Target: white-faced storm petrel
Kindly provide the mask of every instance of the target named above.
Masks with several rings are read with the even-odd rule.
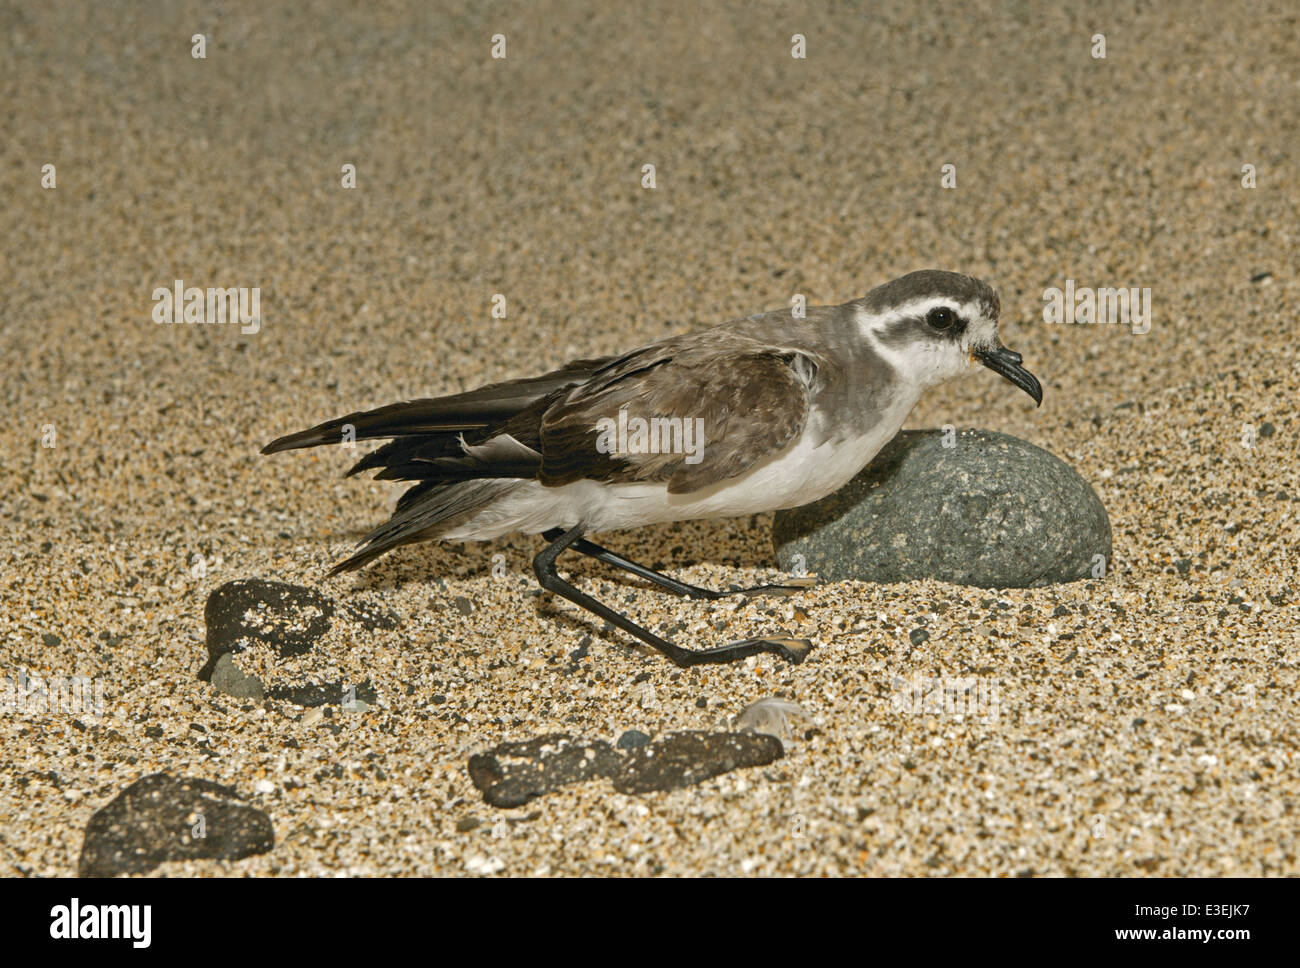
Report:
[[[751,639],[702,650],[684,648],[653,634],[567,583],[555,570],[557,556],[571,548],[690,598],[714,599],[729,594],[688,585],[621,557],[585,539],[592,533],[687,519],[746,515],[802,506],[832,493],[853,478],[898,431],[923,392],[982,363],[1041,402],[1042,387],[998,337],[999,296],[983,281],[946,271],[926,270],[906,275],[841,306],[809,308],[797,319],[789,309],[741,318],[699,332],[662,339],[620,355],[577,361],[540,376],[494,384],[467,392],[355,412],[269,443],[263,454],[366,438],[389,441],[354,464],[348,475],[378,467],[377,479],[417,482],[400,499],[389,521],[366,536],[356,552],[331,573],[354,569],[401,545],[428,540],[486,540],[512,532],[541,533],[550,543],[533,560],[540,586],[598,615],[683,665],[730,661],[764,651],[802,662],[813,643],[785,637]],[[788,591],[807,584],[798,580],[743,592]]]

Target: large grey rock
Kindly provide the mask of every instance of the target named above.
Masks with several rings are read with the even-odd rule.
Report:
[[[856,579],[889,583],[928,578],[989,588],[1031,587],[1104,576],[1111,559],[1111,532],[1108,516],[1096,493],[1072,468],[1045,450],[1012,436],[986,431],[968,431],[948,436],[937,431],[904,431],[888,444],[864,471],[841,490],[816,503],[776,514],[773,539],[782,568],[795,572],[800,564],[824,580]]]
[[[212,668],[210,684],[220,691],[237,698],[245,699],[260,700],[264,697],[265,691],[263,683],[255,676],[244,673],[239,667],[230,653],[224,653],[217,658]]]

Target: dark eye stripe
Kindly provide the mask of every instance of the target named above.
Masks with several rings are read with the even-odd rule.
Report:
[[[966,321],[954,314],[954,325],[945,330],[936,330],[929,322],[927,315],[915,315],[891,321],[876,337],[887,347],[904,347],[923,340],[947,342],[963,334],[967,325]]]

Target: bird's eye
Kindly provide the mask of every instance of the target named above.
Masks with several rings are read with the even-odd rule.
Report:
[[[947,331],[956,323],[957,318],[954,312],[946,307],[937,307],[929,311],[926,318],[928,325],[937,331]]]

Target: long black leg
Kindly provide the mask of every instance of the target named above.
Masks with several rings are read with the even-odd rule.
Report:
[[[534,559],[535,573],[542,587],[603,618],[611,624],[650,645],[681,667],[707,663],[727,663],[763,652],[776,654],[793,663],[800,663],[814,646],[809,640],[789,638],[760,638],[744,640],[704,650],[685,649],[648,631],[602,603],[578,590],[559,576],[555,566],[558,555],[581,540],[583,530],[580,524],[554,538]]]
[[[748,588],[723,591],[711,590],[683,582],[632,561],[616,553],[585,539],[577,539],[570,546],[572,550],[625,570],[679,595],[692,599],[715,600],[732,595],[753,594],[791,595],[815,586],[815,578],[792,578],[787,583],[767,584]],[[542,536],[549,541],[555,541],[564,533],[561,528],[544,531]]]

